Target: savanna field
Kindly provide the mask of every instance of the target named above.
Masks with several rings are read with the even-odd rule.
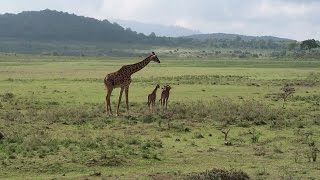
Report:
[[[106,91],[102,80],[106,74],[117,70],[122,66],[140,61],[144,57],[128,58],[96,57],[63,57],[28,55],[10,55],[0,55],[0,179],[173,179],[196,179],[203,173],[209,173],[216,168],[240,174],[246,174],[252,179],[319,179],[320,175],[320,127],[320,61],[311,59],[291,59],[287,58],[273,59],[230,59],[182,58],[160,58],[161,64],[152,62],[146,67],[132,76],[132,81],[129,91],[130,113],[125,112],[125,96],[122,96],[121,113],[119,117],[105,115],[105,101]],[[157,93],[157,111],[150,113],[147,106],[147,97],[157,84],[163,85],[168,84],[172,87],[167,111],[159,107],[160,89]],[[120,89],[115,89],[111,98],[114,115]],[[296,90],[285,99],[283,88],[287,86]],[[230,129],[226,141],[224,132]]]

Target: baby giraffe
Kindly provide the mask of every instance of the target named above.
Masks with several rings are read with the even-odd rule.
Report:
[[[151,106],[151,111],[153,112],[155,104],[156,98],[156,93],[158,88],[160,88],[159,84],[157,84],[155,88],[152,92],[152,93],[148,95],[148,104],[147,102],[149,109],[150,112],[150,104]]]
[[[163,109],[165,105],[166,106],[165,109],[167,109],[168,100],[171,88],[170,85],[166,85],[162,88],[161,99],[159,100],[162,107]]]

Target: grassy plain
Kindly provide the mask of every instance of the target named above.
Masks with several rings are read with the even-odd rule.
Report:
[[[316,179],[320,177],[320,164],[318,159],[313,163],[312,158],[318,155],[320,135],[320,61],[312,60],[272,59],[229,59],[181,58],[160,58],[161,64],[150,63],[147,67],[134,75],[130,90],[130,115],[121,109],[122,117],[109,117],[104,114],[104,100],[105,94],[103,79],[105,75],[118,69],[123,65],[136,62],[143,58],[75,57],[61,57],[21,55],[13,56],[0,55],[0,132],[4,137],[0,139],[0,178],[26,179],[63,178],[67,179],[80,178],[132,178],[153,179],[184,178],[192,172],[199,172],[215,168],[240,170],[246,172],[253,179]],[[170,84],[173,88],[171,92],[168,112],[158,108],[156,113],[150,114],[146,105],[147,96],[157,84]],[[281,101],[275,96],[285,84],[290,84],[297,91],[288,100],[284,109]],[[222,131],[230,128],[229,139],[233,146],[225,146]],[[113,112],[120,90],[115,90],[112,97]]]

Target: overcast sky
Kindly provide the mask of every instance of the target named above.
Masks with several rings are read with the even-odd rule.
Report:
[[[29,10],[42,10],[47,8],[82,15],[99,19],[107,19],[111,21],[115,19],[132,20],[148,23],[167,25],[176,25],[207,33],[217,32],[243,34],[246,35],[269,35],[300,40],[311,38],[320,39],[320,0],[0,0],[0,13],[16,13]]]

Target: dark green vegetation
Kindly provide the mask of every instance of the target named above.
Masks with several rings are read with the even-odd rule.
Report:
[[[152,51],[155,49],[162,49],[166,51],[163,55],[173,57],[180,56],[187,57],[218,58],[224,57],[231,58],[243,58],[284,57],[303,58],[320,57],[319,49],[314,49],[310,51],[318,42],[314,40],[313,45],[302,43],[287,39],[266,36],[262,37],[256,37],[228,34],[203,34],[185,37],[174,38],[166,37],[160,37],[153,33],[146,35],[133,31],[128,28],[126,29],[115,23],[111,23],[106,20],[101,21],[96,19],[50,10],[44,10],[42,11],[34,11],[24,12],[17,14],[6,14],[0,15],[0,52],[13,53],[38,54],[58,56],[62,55],[85,56],[103,56],[108,55],[125,57],[141,55],[148,51]]]
[[[259,37],[251,36],[247,36],[234,34],[214,33],[212,34],[195,34],[197,35],[186,36],[186,38],[190,38],[202,41],[203,43],[215,48],[224,48],[245,49],[274,49],[272,50],[281,49],[286,49],[286,47],[285,47],[287,43],[294,42],[294,40],[287,39],[274,37],[270,36],[263,36]]]
[[[102,21],[94,19],[56,11],[46,10],[42,11],[36,11],[24,12],[17,14],[5,14],[0,16],[0,26],[2,27],[0,30],[0,37],[9,38],[28,40],[49,41],[73,41],[106,42],[130,42],[147,39],[147,37],[141,34],[138,34],[128,29],[126,30],[117,24],[113,24],[106,20]]]
[[[301,49],[305,49],[310,51],[312,49],[320,47],[319,43],[317,42],[315,41],[317,40],[311,39],[303,41],[302,41],[300,45]]]
[[[133,80],[130,90],[130,114],[125,114],[123,102],[120,117],[107,117],[104,113],[104,105],[105,92],[102,80],[106,73],[114,71],[126,64],[136,62],[138,58],[66,57],[16,55],[0,55],[0,178],[13,178],[22,179],[26,177],[43,179],[48,178],[143,178],[174,179],[210,177],[249,177],[253,179],[317,179],[320,175],[319,151],[320,129],[320,61],[312,59],[240,59],[230,60],[220,59],[216,60],[201,58],[161,58],[161,64],[151,64],[133,76]],[[164,84],[169,83],[172,87],[168,110],[164,112],[159,109],[153,114],[148,113],[147,96],[157,83]],[[286,98],[285,107],[281,98],[282,88],[286,86],[295,88],[295,92]],[[113,111],[117,100],[119,90],[115,90],[112,97]],[[227,139],[229,143],[225,145],[224,132],[230,128]]]
[[[250,179],[248,175],[247,174],[243,172],[231,171],[230,172],[225,170],[217,169],[212,169],[214,170],[209,170],[204,172],[196,173],[193,174],[188,177],[188,179],[193,180],[209,180],[207,179],[213,180],[226,179],[226,180],[230,179],[235,180],[246,180]]]

